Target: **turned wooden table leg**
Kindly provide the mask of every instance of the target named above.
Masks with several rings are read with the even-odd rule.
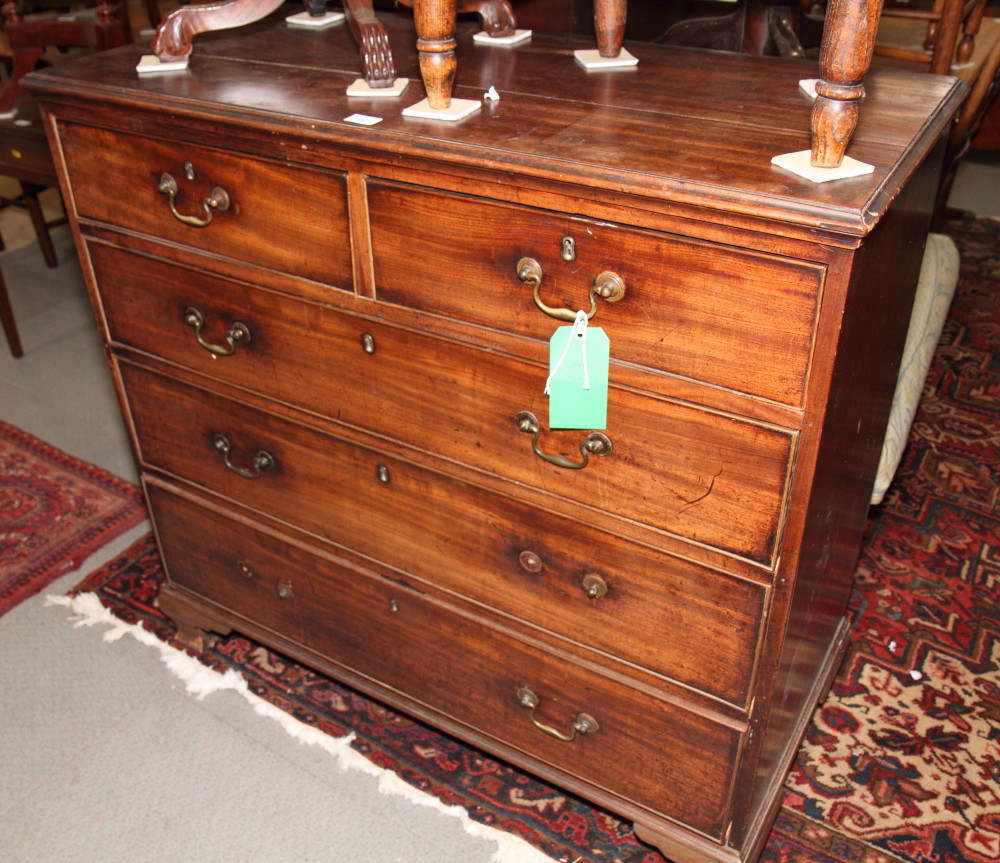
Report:
[[[626,0],[595,0],[594,9],[595,28],[599,54],[603,58],[613,59],[619,56],[623,42],[627,15]]]
[[[820,79],[816,87],[817,97],[813,107],[811,122],[812,141],[811,162],[815,167],[839,167],[858,121],[860,99],[864,96],[863,80],[870,67],[883,0],[832,0],[828,5],[820,57]]]
[[[455,29],[456,25],[456,0],[414,0],[414,13],[420,69],[430,107],[434,109],[446,109],[450,107],[452,90],[457,68]]]

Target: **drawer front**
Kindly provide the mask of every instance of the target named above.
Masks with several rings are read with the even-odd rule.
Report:
[[[610,270],[624,280],[625,298],[611,304],[598,299],[594,324],[603,327],[610,337],[612,357],[793,405],[801,405],[812,345],[812,336],[825,271],[820,266],[565,215],[419,189],[369,183],[368,192],[378,299],[492,327],[498,327],[547,341],[558,323],[535,306],[532,290],[516,278],[517,263],[525,255],[537,260],[542,270],[539,298],[547,306],[574,310],[590,308],[589,292],[596,276]],[[565,261],[561,256],[564,236],[575,240],[575,260]]]
[[[353,551],[586,646],[743,706],[751,677],[766,593],[762,587],[652,550],[404,462],[282,421],[227,399],[177,385],[163,377],[124,364],[122,369],[145,461]],[[249,480],[227,468],[212,439],[220,431],[231,441],[235,467],[245,468],[260,449],[272,456],[276,466]]]
[[[308,278],[346,290],[353,289],[345,177],[341,174],[272,163],[218,150],[69,124],[61,128],[61,141],[71,178],[89,178],[73,183],[72,194],[79,217],[99,221],[249,263]],[[210,213],[212,222],[200,227],[184,223],[172,213],[170,196],[159,192],[162,175],[171,174],[178,188],[172,205],[180,215],[204,220]],[[228,210],[211,209],[204,204],[216,187],[223,189],[229,197]],[[185,163],[191,165],[193,180],[186,175]]]
[[[538,645],[521,639],[398,584],[353,573],[287,542],[258,527],[239,524],[151,487],[152,512],[171,580],[324,656],[346,668],[537,760],[544,772],[545,764],[678,820],[713,837],[721,837],[731,775],[730,766],[737,761],[739,732],[614,682]],[[537,720],[567,735],[575,716],[584,712],[597,721],[598,729],[568,742],[558,741],[535,727],[517,695],[523,686],[538,695]]]
[[[791,433],[615,387],[610,391],[607,434],[614,448],[606,457],[590,456],[582,471],[555,466],[534,452],[565,455],[579,464],[586,431],[545,431],[537,437],[519,430],[517,418],[522,410],[534,411],[541,425],[546,422],[545,369],[504,356],[344,314],[326,306],[302,302],[94,246],[93,251],[99,270],[112,337],[272,397],[546,491],[585,505],[767,564],[773,559],[783,506],[792,445]],[[203,338],[222,346],[233,323],[245,324],[252,336],[229,357],[216,357],[197,345],[194,330],[183,321],[187,307],[199,308],[204,319]]]

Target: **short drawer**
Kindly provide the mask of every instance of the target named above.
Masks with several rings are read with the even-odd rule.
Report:
[[[594,322],[609,334],[614,358],[794,405],[801,405],[812,348],[813,332],[825,270],[819,265],[572,216],[417,188],[370,182],[368,192],[377,295],[381,300],[548,341],[557,322],[535,305],[532,289],[517,278],[517,265],[523,257],[535,258],[542,273],[538,298],[548,307],[573,310],[590,308],[589,290],[600,273],[615,272],[625,285],[625,296],[614,304],[598,299]],[[572,261],[563,260],[564,239],[573,241]]]
[[[612,452],[604,457],[589,456],[586,468],[578,470],[555,466],[537,454],[566,456],[579,463],[586,431],[546,432],[545,369],[514,358],[349,315],[327,306],[301,301],[92,245],[112,338],[193,367],[209,375],[274,398],[574,501],[763,563],[772,561],[780,528],[794,435],[790,432],[618,387],[610,388],[607,436],[612,440]],[[233,356],[218,357],[198,344],[197,336],[223,350],[235,324],[244,324],[251,337],[237,342]],[[537,442],[516,421],[522,411],[534,412],[541,429]],[[198,309],[203,325],[198,331],[189,324],[188,308]]]
[[[738,756],[741,734],[735,729],[633,689],[579,665],[564,653],[557,654],[400,584],[359,575],[256,526],[231,521],[216,513],[151,488],[152,511],[170,580],[267,629],[275,631],[344,668],[527,757],[530,768],[557,778],[574,777],[686,824],[720,840],[730,791],[731,768]],[[532,719],[568,737],[579,714],[590,716],[597,728],[565,742],[534,726]],[[534,714],[520,703],[526,688],[538,698]]]
[[[353,290],[352,266],[345,177],[338,173],[264,161],[235,153],[67,123],[61,127],[61,142],[71,178],[80,178],[72,186],[73,201],[79,218],[93,220],[227,257],[303,277],[346,290]],[[220,188],[228,198],[228,208],[212,208],[205,202]],[[173,196],[161,191],[165,175],[170,175],[177,189]],[[189,224],[178,217],[184,217],[209,224]]]
[[[176,384],[156,374],[123,364],[122,369],[145,462],[350,550],[549,631],[565,639],[693,687],[738,706],[745,705],[762,619],[765,589],[758,585],[671,556],[368,449],[280,420],[230,400]],[[263,450],[274,462],[252,479],[227,468],[213,441],[223,433],[233,448],[230,458],[237,470],[250,470],[253,457]]]

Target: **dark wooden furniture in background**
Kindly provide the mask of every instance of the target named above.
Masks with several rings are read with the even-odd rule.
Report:
[[[590,40],[542,35],[512,50],[473,45],[474,26],[458,28],[456,95],[479,100],[491,84],[501,96],[460,124],[403,117],[401,103],[345,96],[357,73],[357,48],[347,31],[293,32],[279,20],[204,38],[185,73],[136,79],[140,47],[120,49],[30,76],[30,87],[44,106],[92,300],[108,349],[169,578],[158,601],[188,643],[231,629],[246,632],[394,706],[634,821],[638,835],[678,860],[749,861],[758,855],[780,803],[784,775],[846,643],[848,598],[912,302],[946,130],[963,92],[952,79],[874,72],[853,148],[876,172],[838,183],[814,184],[772,166],[771,156],[808,147],[810,100],[798,88],[804,65],[635,44],[639,70],[590,74],[565,59]],[[607,428],[552,431],[544,388],[554,310],[590,309],[612,343]],[[418,67],[409,14],[384,14],[403,75]],[[619,284],[623,297],[607,303],[601,286]],[[349,121],[357,113],[382,118],[372,127]]]
[[[766,56],[777,56],[802,59],[806,52],[797,32],[797,8],[787,2],[768,0],[742,0],[734,4],[726,3],[727,14],[697,16],[678,21],[656,39],[659,43],[707,49],[750,53]]]
[[[876,46],[876,64],[929,71],[933,74],[949,74],[957,76],[969,86],[969,94],[962,106],[951,129],[941,184],[939,188],[934,227],[938,230],[941,223],[952,214],[946,206],[960,162],[966,155],[987,113],[995,103],[1000,85],[1000,21],[984,17],[987,0],[938,0],[933,11],[902,10],[889,6],[885,8]]]
[[[22,192],[15,200],[0,200],[0,204],[24,207],[28,213],[45,262],[50,268],[58,264],[49,229],[65,223],[65,217],[49,221],[43,211],[39,196],[45,189],[57,186],[58,182],[45,133],[37,106],[31,97],[22,93],[12,107],[17,111],[15,117],[0,121],[0,174],[11,177],[19,181]],[[23,357],[23,349],[2,270],[0,265],[0,317],[11,354],[16,357]]]
[[[20,183],[22,194],[12,201],[2,201],[3,205],[13,204],[27,209],[46,263],[50,268],[58,265],[49,229],[65,222],[65,218],[47,222],[38,199],[40,192],[59,185],[44,129],[34,100],[22,92],[21,79],[35,68],[49,49],[75,49],[102,50],[131,42],[131,33],[125,1],[114,3],[109,0],[100,0],[95,7],[83,8],[47,4],[44,9],[33,11],[33,4],[8,0],[2,6],[3,27],[12,55],[10,75],[0,94],[0,114],[14,115],[0,118],[0,175],[11,177]],[[24,354],[3,275],[0,269],[0,317],[9,348],[16,358]]]
[[[927,27],[920,47],[914,47],[914,43],[893,44],[883,41],[877,43],[875,51],[877,55],[919,63],[926,63],[931,74],[949,74],[953,63],[966,63],[971,59],[975,46],[975,38],[980,28],[988,0],[937,0],[932,8],[927,10],[915,8],[911,5],[892,0],[883,6],[883,18],[915,21]]]
[[[4,31],[12,53],[12,67],[10,77],[0,94],[0,114],[8,112],[20,96],[22,78],[34,69],[48,48],[85,48],[93,50],[102,50],[131,42],[131,34],[126,3],[109,0],[98,0],[94,6],[82,9],[66,4],[71,9],[49,9],[31,15],[32,4],[23,0],[4,0],[2,10]]]

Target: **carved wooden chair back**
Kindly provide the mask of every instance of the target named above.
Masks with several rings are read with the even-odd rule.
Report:
[[[880,38],[876,45],[876,55],[928,65],[928,70],[935,74],[948,74],[952,65],[970,62],[975,49],[975,40],[981,26],[988,0],[935,0],[931,9],[914,8],[912,3],[903,4],[897,0],[887,0],[883,6]],[[923,44],[916,44],[912,41],[902,40],[902,44],[896,44],[895,33],[889,34],[894,19],[904,22],[913,22],[919,27],[903,28],[900,33],[916,33],[923,29]]]
[[[3,28],[12,53],[12,66],[9,81],[0,95],[0,114],[8,112],[21,93],[20,79],[34,69],[48,48],[89,48],[100,50],[131,42],[131,33],[125,0],[98,0],[94,7],[76,10],[42,7],[38,11],[30,0],[5,0],[2,7]]]

